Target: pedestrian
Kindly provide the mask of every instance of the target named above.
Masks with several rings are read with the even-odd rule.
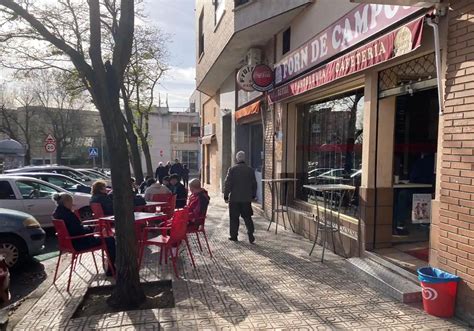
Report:
[[[252,205],[252,201],[256,199],[257,184],[254,170],[245,164],[245,152],[239,151],[236,155],[237,164],[229,168],[225,181],[224,196],[226,203],[229,203],[230,229],[230,235],[229,240],[234,241],[238,241],[238,231],[240,223],[240,217],[244,218],[250,244],[255,242],[254,231],[254,224],[252,218],[253,214]]]
[[[169,168],[168,170],[167,167],[164,166],[162,162],[159,162],[159,164],[155,172],[155,177],[159,182],[161,185],[163,182],[163,178],[168,175]]]
[[[168,161],[165,167],[166,169],[166,176],[169,176],[170,175],[171,161]]]
[[[189,180],[189,171],[188,166],[189,165],[185,164],[183,166],[183,173],[182,177],[184,186],[187,188],[188,188]]]
[[[145,194],[144,197],[146,201],[152,201],[154,195],[169,194],[171,194],[171,191],[164,185],[158,182],[157,183],[155,179],[150,179],[150,185],[147,186],[149,187],[145,190]]]
[[[92,230],[84,227],[79,219],[72,210],[73,206],[73,197],[69,193],[64,192],[60,193],[55,193],[52,197],[56,203],[57,207],[52,217],[63,221],[68,231],[68,235],[71,237],[86,235],[90,235],[84,238],[72,239],[72,244],[75,250],[84,250],[98,246],[101,244],[101,239],[94,236],[91,236]],[[104,237],[108,255],[111,260],[111,264],[114,265],[115,261],[115,239],[112,237]],[[106,272],[106,276],[112,276],[112,270],[108,268]]]
[[[179,176],[179,180],[180,182],[183,176],[183,167],[179,160],[177,159],[176,158],[174,164],[170,167],[169,174],[170,176],[175,174]]]
[[[147,181],[153,177],[147,175],[141,184],[140,183],[139,190],[142,195],[145,191],[147,187]]]
[[[176,174],[174,174],[170,176],[170,185],[169,187],[172,193],[176,195],[176,208],[183,208],[186,206],[187,200],[187,191],[183,184],[180,181],[180,176]]]

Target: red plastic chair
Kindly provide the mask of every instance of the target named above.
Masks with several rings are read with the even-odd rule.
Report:
[[[145,246],[156,246],[160,247],[160,265],[162,264],[163,256],[166,264],[169,256],[171,259],[176,277],[179,278],[179,276],[176,265],[176,261],[178,257],[178,254],[181,243],[184,241],[187,247],[188,253],[191,259],[193,267],[195,267],[194,258],[192,254],[187,236],[187,228],[189,212],[186,208],[175,212],[170,226],[162,227],[144,227],[143,232],[142,239],[140,243],[139,260],[140,267],[142,263]],[[154,231],[162,231],[162,233],[156,237],[148,238],[149,233]],[[169,235],[164,234],[164,231],[169,231]]]
[[[210,247],[205,229],[205,221],[206,217],[201,217],[203,218],[199,218],[193,219],[194,220],[188,222],[187,233],[190,234],[196,234],[198,245],[201,252],[203,251],[199,236],[199,233],[203,233],[204,237],[211,259],[213,256]],[[190,218],[192,217],[190,214]]]
[[[72,258],[70,264],[70,269],[68,281],[67,290],[69,293],[72,273],[76,266],[78,256],[79,257],[85,253],[92,253],[94,263],[97,273],[99,273],[94,253],[95,251],[108,252],[104,241],[102,239],[101,243],[96,246],[83,250],[76,250],[73,245],[72,240],[77,239],[89,237],[99,237],[101,233],[95,232],[78,236],[70,236],[66,226],[63,220],[52,220],[53,224],[55,228],[58,241],[59,249],[60,253],[58,259],[54,277],[53,282],[54,284],[56,280],[62,254],[67,253],[72,253]],[[108,264],[114,274],[114,269],[109,257]]]
[[[100,203],[90,203],[90,206],[94,216],[96,219],[104,217],[105,215],[103,211],[102,206]]]

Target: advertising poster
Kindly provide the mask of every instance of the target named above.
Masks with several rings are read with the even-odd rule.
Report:
[[[413,194],[412,202],[413,200],[412,209],[412,224],[422,224],[431,222],[431,200],[432,198],[431,194]]]

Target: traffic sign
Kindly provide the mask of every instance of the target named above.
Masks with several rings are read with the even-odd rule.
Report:
[[[89,149],[89,157],[94,158],[98,157],[99,153],[98,150],[98,148],[92,147],[90,148]]]
[[[46,152],[50,153],[54,153],[56,150],[56,145],[55,143],[47,142],[44,146],[44,147],[46,151]]]
[[[50,134],[48,134],[44,141],[46,143],[51,143],[55,144],[56,143],[56,139]]]

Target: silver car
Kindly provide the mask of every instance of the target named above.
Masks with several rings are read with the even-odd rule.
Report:
[[[45,232],[41,227],[38,221],[32,216],[26,213],[8,209],[0,208],[0,255],[5,256],[5,261],[10,269],[14,269],[23,263],[28,256],[34,256],[40,254],[44,248]]]

